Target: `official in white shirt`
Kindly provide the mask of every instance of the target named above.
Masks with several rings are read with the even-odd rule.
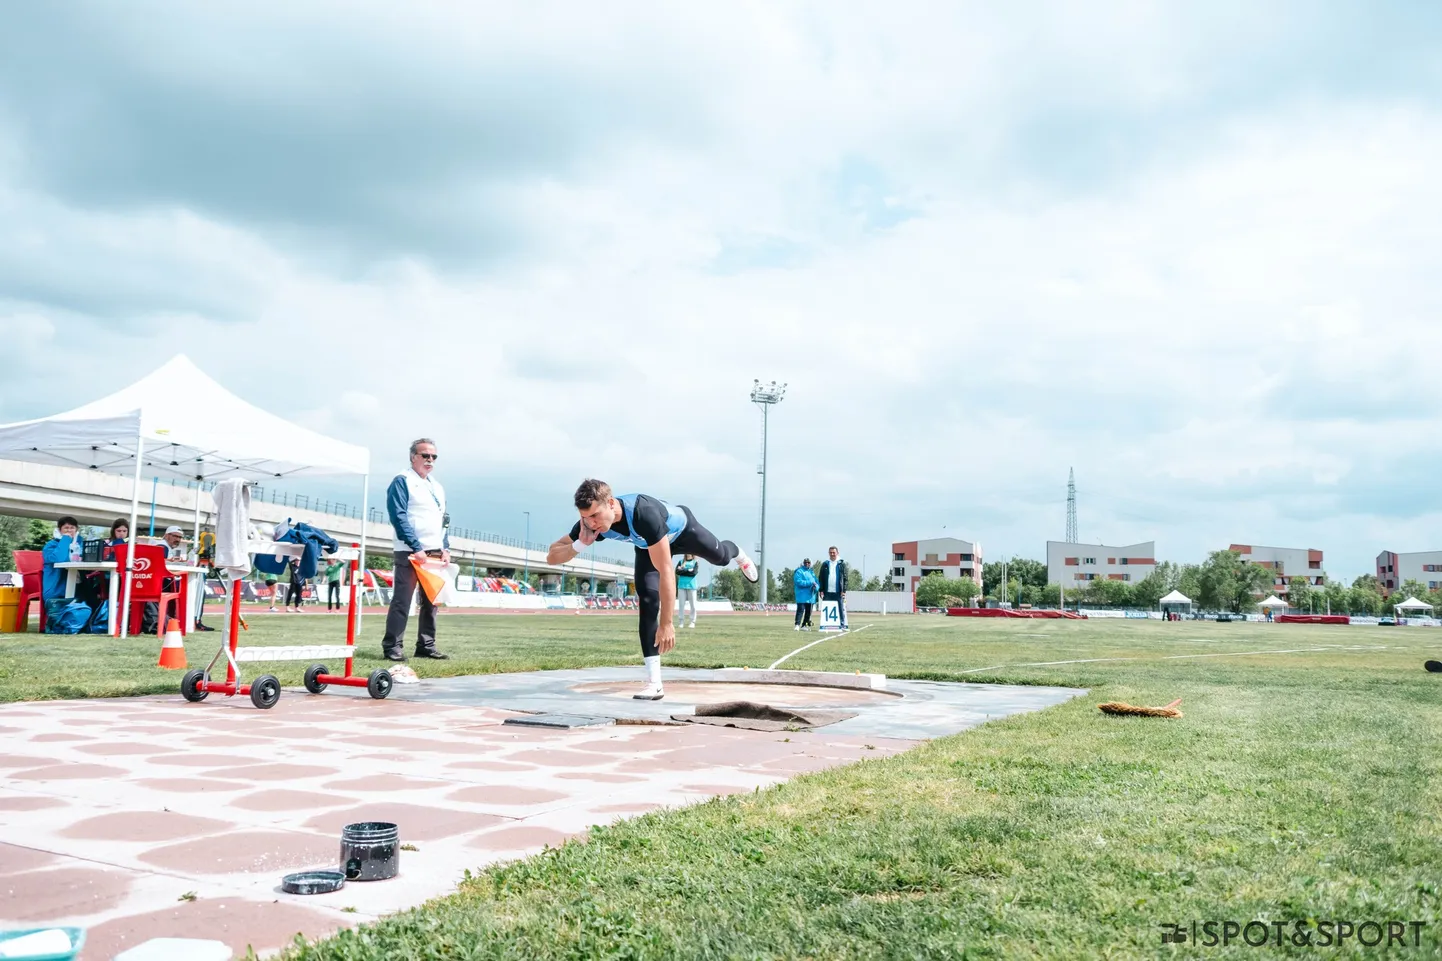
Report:
[[[405,661],[404,640],[412,598],[416,595],[417,581],[412,559],[422,563],[427,557],[436,557],[449,564],[449,520],[444,489],[432,474],[438,455],[434,441],[422,437],[410,445],[410,468],[395,477],[387,491],[387,508],[399,549],[394,552],[394,585],[382,643],[384,657],[392,661]],[[415,657],[443,660],[450,658],[436,648],[436,608],[422,589],[418,597],[418,633]]]

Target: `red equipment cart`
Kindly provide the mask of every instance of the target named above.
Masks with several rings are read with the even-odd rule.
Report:
[[[359,607],[357,593],[360,562],[358,543],[349,548],[336,552],[331,558],[348,559],[351,576],[345,645],[319,645],[239,647],[241,584],[232,580],[227,591],[230,607],[219,650],[206,669],[190,670],[181,681],[181,693],[188,701],[199,702],[213,692],[229,696],[248,695],[255,706],[262,709],[273,707],[281,694],[280,682],[271,674],[258,675],[250,684],[243,683],[240,662],[285,661],[344,658],[344,674],[332,675],[325,663],[315,663],[305,671],[304,684],[308,691],[319,694],[330,684],[365,688],[373,699],[385,699],[394,685],[388,670],[378,669],[365,678],[353,675],[353,658]],[[276,543],[264,545],[263,552],[299,556],[303,548],[297,544]],[[223,656],[227,663],[226,681],[211,681],[211,672]]]

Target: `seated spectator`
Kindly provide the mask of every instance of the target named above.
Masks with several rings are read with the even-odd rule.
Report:
[[[64,516],[57,523],[57,535],[45,544],[42,549],[43,566],[42,575],[42,598],[45,603],[65,597],[67,573],[56,569],[55,564],[68,562],[77,559],[80,551],[79,528],[78,522],[74,517]]]
[[[167,562],[185,562],[188,558],[188,553],[184,545],[184,533],[181,527],[172,525],[166,529],[163,537],[167,550]]]
[[[129,526],[127,518],[116,518],[112,523],[108,538],[105,543],[105,549],[102,559],[109,560],[114,558],[114,547],[127,544],[129,535]]]

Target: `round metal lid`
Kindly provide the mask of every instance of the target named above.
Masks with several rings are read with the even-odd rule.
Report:
[[[341,889],[345,883],[345,875],[339,871],[325,870],[316,870],[295,873],[285,876],[282,882],[282,889],[287,893],[306,895],[330,893]]]

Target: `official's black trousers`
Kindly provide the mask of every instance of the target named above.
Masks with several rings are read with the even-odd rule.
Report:
[[[404,654],[404,640],[412,597],[417,597],[419,621],[416,654],[420,656],[435,652],[436,608],[422,589],[417,596],[417,579],[415,570],[410,561],[410,552],[394,552],[394,580],[392,597],[386,621],[386,627],[382,642],[383,654]]]
[[[342,608],[341,599],[341,584],[337,581],[328,581],[327,610],[335,609],[338,610]]]
[[[659,585],[660,574],[653,564],[648,549],[638,547],[635,552],[635,583],[638,596],[640,618],[639,633],[643,657],[657,656],[656,635],[661,614]],[[733,542],[721,540],[698,523],[689,508],[681,507],[689,522],[671,545],[672,556],[690,553],[718,567],[726,567],[738,555],[739,549]]]
[[[814,602],[798,602],[795,618],[795,626],[811,626],[811,618]]]

